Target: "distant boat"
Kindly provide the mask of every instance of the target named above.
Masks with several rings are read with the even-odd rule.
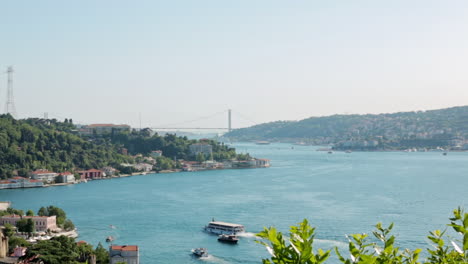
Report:
[[[333,154],[333,151],[328,151],[328,154]]]
[[[115,240],[112,236],[108,236],[106,239],[106,243],[107,241],[108,243],[114,241]]]
[[[444,152],[443,155],[446,156],[447,154],[447,152]]]
[[[350,150],[346,150],[345,153],[352,153],[352,151]]]
[[[194,255],[198,257],[208,257],[208,252],[206,248],[195,248],[197,249],[192,249],[193,256]]]
[[[231,235],[223,234],[218,236],[218,241],[222,242],[231,243],[236,243],[240,240],[239,239],[236,235]]]
[[[256,141],[255,143],[258,145],[268,145],[271,143],[268,141]]]

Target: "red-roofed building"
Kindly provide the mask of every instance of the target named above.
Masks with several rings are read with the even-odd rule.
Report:
[[[112,245],[109,249],[110,260],[110,264],[115,264],[119,262],[123,262],[129,264],[139,264],[139,251],[138,246],[134,245],[125,245],[121,246],[117,245]]]
[[[81,180],[96,179],[101,179],[103,176],[103,171],[95,169],[89,169],[91,170],[82,171],[78,171],[78,173],[80,176]]]

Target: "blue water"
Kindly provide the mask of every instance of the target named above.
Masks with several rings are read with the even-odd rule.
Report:
[[[412,248],[428,246],[426,237],[429,230],[444,229],[452,210],[458,206],[468,207],[466,188],[468,181],[468,153],[450,153],[445,157],[439,152],[415,153],[391,152],[354,152],[349,154],[337,152],[330,154],[318,151],[313,147],[283,144],[257,145],[245,143],[234,145],[239,152],[248,152],[254,156],[271,159],[272,168],[160,174],[97,181],[69,186],[20,190],[0,190],[0,200],[10,200],[15,208],[39,210],[40,206],[55,205],[64,208],[79,230],[81,239],[96,245],[110,235],[117,237],[115,244],[136,244],[140,246],[141,263],[204,263],[190,256],[190,249],[197,247],[207,247],[211,256],[203,262],[210,263],[261,263],[261,257],[267,257],[267,251],[260,245],[255,243],[252,234],[261,231],[264,226],[275,226],[282,231],[288,231],[289,226],[308,218],[317,231],[316,247],[327,249],[337,246],[346,250],[345,234],[371,232],[378,221],[385,223],[395,222],[394,232],[399,246]],[[216,237],[202,232],[202,227],[213,218],[217,220],[244,224],[249,234],[241,239],[238,245],[230,245],[217,242]],[[108,225],[114,225],[117,229],[110,229]]]

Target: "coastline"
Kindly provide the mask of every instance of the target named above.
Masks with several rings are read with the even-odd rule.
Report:
[[[44,188],[55,187],[66,186],[70,185],[87,183],[88,181],[105,180],[109,180],[118,178],[122,178],[134,176],[143,176],[151,174],[164,174],[169,173],[192,172],[202,171],[221,170],[244,169],[267,168],[270,166],[265,167],[249,167],[241,168],[243,167],[235,168],[207,168],[188,171],[185,171],[181,169],[167,170],[156,171],[142,172],[138,172],[130,174],[125,174],[114,176],[106,177],[84,181],[80,181],[68,183],[57,183],[45,184],[42,186],[27,187],[17,188],[5,188],[0,190],[22,189],[39,188]]]

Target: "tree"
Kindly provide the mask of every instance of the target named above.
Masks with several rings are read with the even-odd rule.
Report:
[[[7,222],[4,226],[4,230],[3,228],[4,235],[8,237],[12,237],[15,232],[15,227],[12,225],[8,223]]]
[[[264,259],[262,260],[264,264],[269,264],[273,263],[278,264],[294,263],[301,264],[316,264],[323,263],[330,255],[331,250],[325,251],[318,249],[317,254],[314,253],[313,248],[313,243],[315,236],[314,231],[316,229],[311,227],[305,218],[303,221],[296,226],[290,226],[289,244],[287,244],[281,232],[277,232],[275,227],[266,228],[261,232],[256,235],[270,242],[268,243],[261,241],[255,241],[265,246],[271,255],[271,259]]]
[[[74,230],[75,228],[75,227],[72,221],[68,219],[64,222],[63,228],[67,231]]]
[[[31,210],[29,210],[26,212],[26,216],[34,216],[34,212]]]
[[[196,156],[196,161],[200,162],[200,163],[205,161],[206,159],[204,154],[200,152],[200,154],[199,152]]]
[[[56,222],[58,226],[63,227],[63,225],[66,219],[66,213],[62,209],[51,205],[47,207],[48,216],[56,216]]]
[[[41,207],[38,211],[38,216],[49,216],[49,212],[48,212],[47,208],[43,207]]]
[[[13,236],[9,238],[9,252],[12,252],[16,246],[26,247],[30,247],[31,244],[28,241],[21,237],[17,236]]]
[[[96,263],[99,264],[108,264],[109,262],[109,254],[107,250],[103,247],[101,243],[99,243],[95,250],[96,259]]]

